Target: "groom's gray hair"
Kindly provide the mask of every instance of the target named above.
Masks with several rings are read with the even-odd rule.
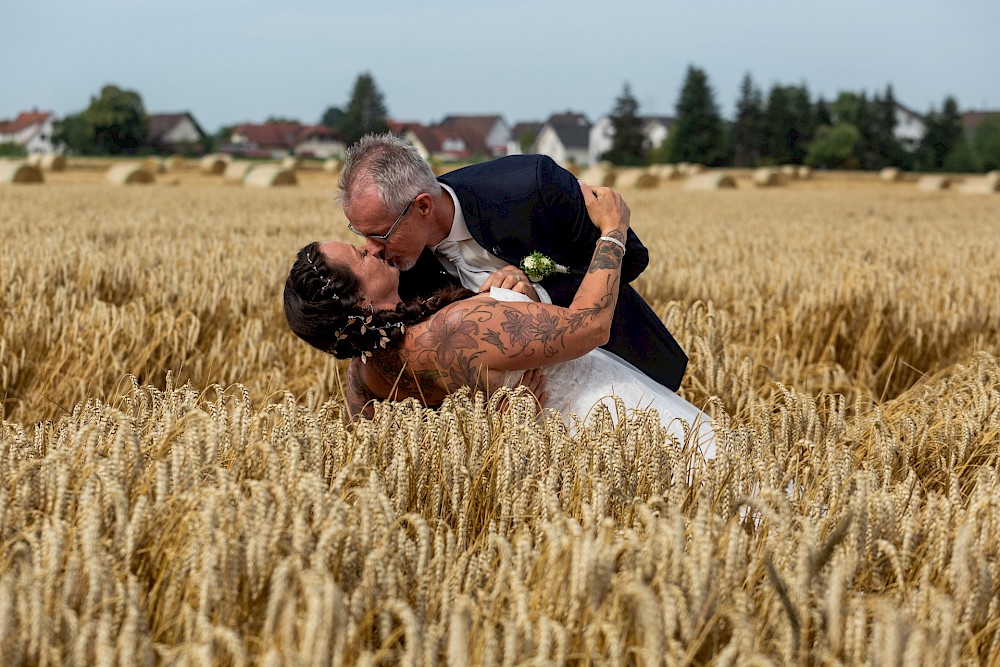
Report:
[[[347,149],[338,184],[341,206],[349,207],[350,199],[360,188],[373,184],[387,212],[393,213],[401,210],[420,193],[428,193],[435,197],[440,194],[441,188],[429,166],[412,144],[390,133],[365,135]]]

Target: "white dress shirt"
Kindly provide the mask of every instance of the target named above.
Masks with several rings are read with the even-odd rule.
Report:
[[[444,267],[452,276],[457,277],[465,288],[478,292],[485,281],[493,272],[508,265],[506,261],[490,253],[476,241],[469,230],[457,196],[453,189],[442,182],[441,186],[454,201],[455,215],[449,235],[437,245],[431,248]],[[533,283],[535,289],[543,303],[551,303],[551,298],[541,285]]]

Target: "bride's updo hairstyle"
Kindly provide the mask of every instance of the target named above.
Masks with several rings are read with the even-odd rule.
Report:
[[[330,261],[319,251],[319,242],[313,242],[300,250],[286,280],[283,297],[286,320],[294,333],[310,345],[339,359],[360,358],[364,361],[379,349],[391,349],[400,343],[408,326],[422,321],[452,302],[473,295],[471,291],[458,287],[445,288],[427,299],[398,304],[395,309],[374,311],[371,307],[360,305],[365,296],[358,278],[347,266]]]

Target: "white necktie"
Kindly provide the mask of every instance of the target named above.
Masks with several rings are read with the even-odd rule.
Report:
[[[462,248],[471,241],[446,241],[435,247],[435,253],[444,261],[445,267],[454,276],[458,277],[464,287],[477,291],[492,272],[492,267],[479,268],[470,263],[470,256],[473,263],[478,259],[477,254],[468,248]],[[475,245],[475,240],[470,242]]]
[[[507,266],[507,262],[491,254],[477,243],[473,237],[462,241],[455,241],[447,240],[438,245],[434,251],[450,274],[460,279],[463,286],[474,291],[479,291],[486,279],[497,270]],[[539,283],[533,283],[534,287],[542,303],[551,304],[552,300],[547,291]]]

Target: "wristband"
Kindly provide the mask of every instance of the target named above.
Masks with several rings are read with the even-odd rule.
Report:
[[[601,236],[598,240],[608,241],[613,243],[619,246],[624,253],[626,250],[626,245],[621,241],[615,238],[608,236]]]

